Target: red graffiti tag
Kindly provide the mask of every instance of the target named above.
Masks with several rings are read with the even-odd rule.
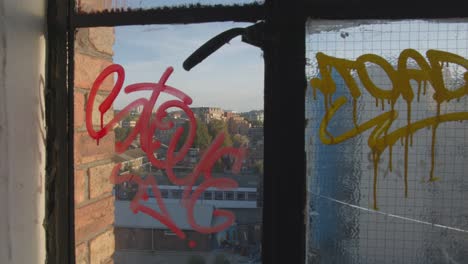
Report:
[[[127,105],[106,124],[104,124],[104,114],[109,110],[122,89],[125,77],[124,69],[120,65],[114,64],[103,70],[93,84],[86,107],[86,125],[88,133],[99,145],[99,140],[111,132],[115,125],[124,118],[134,109],[138,107],[143,107],[142,113],[137,121],[135,126],[126,139],[121,142],[116,142],[115,149],[118,154],[125,151],[138,135],[141,147],[154,167],[165,170],[170,182],[179,186],[185,186],[182,197],[182,203],[187,213],[187,220],[189,224],[195,231],[206,234],[215,233],[223,230],[234,224],[235,216],[229,210],[213,209],[213,217],[223,217],[225,221],[215,226],[201,226],[195,221],[194,208],[197,200],[207,188],[215,188],[223,190],[238,188],[237,182],[229,178],[216,178],[212,176],[212,169],[216,162],[224,156],[228,155],[234,158],[233,173],[239,173],[246,152],[245,148],[222,147],[225,135],[221,132],[204,153],[199,163],[194,167],[193,171],[183,178],[178,178],[173,171],[174,165],[183,160],[194,141],[196,133],[196,120],[194,114],[189,106],[192,102],[190,96],[175,88],[165,84],[173,71],[172,67],[167,68],[161,77],[158,83],[137,83],[126,86],[124,90],[126,94],[139,91],[152,91],[150,98],[139,98]],[[122,164],[117,164],[114,168],[110,179],[111,183],[118,184],[128,181],[132,181],[138,184],[138,190],[130,205],[130,209],[135,213],[141,212],[150,216],[164,224],[180,238],[185,239],[186,235],[174,222],[168,212],[161,194],[155,177],[150,175],[143,179],[137,175],[132,174],[118,175]],[[153,137],[155,130],[167,130],[172,128],[175,124],[162,120],[166,117],[168,108],[180,108],[189,119],[188,134],[182,147],[176,152],[176,147],[183,133],[183,127],[178,128],[171,139],[167,151],[166,159],[162,160],[155,157],[154,152],[161,147],[161,142]],[[95,129],[92,119],[96,95],[104,80],[116,72],[117,80],[111,92],[99,106],[100,120],[99,128]],[[148,200],[148,188],[151,188],[159,208],[159,212],[140,203],[143,200]],[[151,114],[159,97],[163,92],[176,98],[162,103],[157,109],[154,116]],[[193,248],[197,244],[193,241],[189,241],[189,247]],[[195,182],[201,178],[202,182],[195,188]]]

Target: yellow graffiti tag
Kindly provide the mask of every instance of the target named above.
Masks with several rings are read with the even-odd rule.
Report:
[[[445,122],[468,120],[468,112],[460,112],[444,114],[440,114],[441,104],[446,103],[453,99],[459,99],[468,93],[468,60],[458,55],[438,50],[428,50],[426,54],[427,60],[417,51],[413,49],[405,49],[400,54],[396,69],[386,60],[378,55],[366,54],[359,56],[356,61],[332,57],[319,52],[316,56],[320,77],[311,78],[310,82],[315,100],[317,96],[317,90],[323,94],[324,98],[325,114],[321,122],[319,130],[320,140],[325,144],[338,144],[373,128],[368,139],[368,145],[371,149],[374,168],[373,195],[374,202],[373,206],[377,211],[377,170],[381,154],[388,148],[389,152],[389,170],[392,171],[392,147],[399,139],[404,140],[404,173],[405,197],[408,197],[408,149],[412,142],[412,137],[415,132],[426,127],[432,127],[431,166],[429,181],[436,181],[437,179],[434,175],[436,132],[438,125]],[[354,128],[340,135],[332,135],[327,129],[330,121],[341,107],[348,102],[348,98],[342,96],[333,101],[332,97],[336,91],[336,84],[332,77],[333,68],[340,75],[349,90],[353,106],[353,120]],[[358,125],[357,118],[357,101],[361,94],[361,90],[351,74],[355,71],[365,89],[376,101],[376,107],[380,101],[383,112],[385,100],[390,104],[390,110]],[[411,80],[418,82],[416,100],[419,101],[422,83],[424,95],[428,82],[434,90],[433,98],[437,105],[436,116],[416,121],[412,121],[411,110],[412,104],[415,99],[415,95],[411,86]],[[465,69],[464,78],[464,84],[454,89],[448,89],[444,82],[442,69],[444,64],[449,63],[459,65]],[[385,72],[391,83],[391,89],[384,89],[375,84],[371,79],[366,67],[366,63],[372,63],[377,65]],[[400,97],[406,102],[407,109],[406,114],[407,125],[389,132],[399,113],[393,108]],[[408,68],[409,59],[417,63],[418,69]]]

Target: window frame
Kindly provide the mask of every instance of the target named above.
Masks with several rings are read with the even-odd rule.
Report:
[[[412,7],[400,0],[383,3],[369,0],[352,1],[340,0],[299,0],[294,2],[285,0],[265,0],[264,6],[244,6],[201,8],[156,9],[144,11],[79,14],[74,13],[75,1],[48,0],[47,5],[47,72],[45,97],[46,103],[47,147],[46,180],[46,217],[45,222],[47,263],[75,263],[74,223],[73,136],[73,104],[73,65],[68,63],[74,59],[74,33],[77,28],[86,27],[149,24],[178,24],[228,21],[247,22],[266,21],[262,42],[265,66],[264,101],[265,110],[264,137],[264,173],[263,192],[263,224],[262,251],[263,263],[305,263],[306,247],[307,196],[306,191],[306,157],[304,148],[305,126],[305,90],[306,86],[305,65],[305,26],[307,18],[320,19],[402,19],[467,18],[465,4],[460,0],[446,0],[443,7],[436,1],[415,0]]]

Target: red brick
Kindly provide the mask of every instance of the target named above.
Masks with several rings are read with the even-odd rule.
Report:
[[[74,94],[74,124],[75,128],[80,127],[84,125],[85,117],[85,97],[83,93],[75,91]]]
[[[101,95],[97,95],[95,99],[94,104],[92,116],[92,121],[93,125],[97,125],[99,126],[101,122],[101,113],[99,110],[99,105],[108,97]],[[103,124],[105,125],[109,123],[114,116],[114,111],[112,106],[104,115],[103,118]]]
[[[75,165],[91,162],[104,159],[110,158],[114,155],[115,145],[115,139],[114,132],[109,133],[104,137],[99,140],[99,144],[97,144],[97,141],[91,138],[87,132],[75,132],[74,139],[74,155]]]
[[[86,182],[86,178],[87,176],[84,170],[75,170],[74,177],[74,191],[75,189],[74,196],[75,204],[77,204],[81,203],[86,200],[87,200],[88,196],[88,192]]]
[[[97,237],[90,242],[90,256],[91,264],[95,264],[108,263],[111,259],[115,249],[115,240],[113,230],[110,230],[102,234]]]
[[[112,8],[112,0],[103,0],[97,1],[99,0],[78,0],[79,6],[81,12],[93,12],[107,10]]]
[[[89,249],[87,243],[81,243],[75,247],[75,263],[78,264],[86,264],[88,263],[89,255]]]
[[[89,42],[93,45],[96,50],[96,51],[104,53],[109,55],[113,55],[113,46],[115,39],[114,27],[96,27],[94,28],[89,28]]]
[[[103,165],[89,168],[89,182],[90,198],[92,199],[107,193],[108,194],[112,193],[113,184],[109,180],[112,170],[115,164],[113,163]]]
[[[97,201],[80,208],[75,209],[75,241],[79,242],[93,237],[107,227],[111,226],[114,222],[114,197],[110,195],[110,197],[103,199]]]
[[[108,66],[112,64],[112,61],[107,60],[86,55],[77,53],[75,55],[75,74],[74,78],[75,83],[75,87],[79,88],[90,89],[98,75]],[[113,87],[113,76],[109,76],[109,77],[105,79],[99,90],[105,90],[110,91]]]

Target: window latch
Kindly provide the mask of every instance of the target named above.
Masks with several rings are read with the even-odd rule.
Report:
[[[242,41],[257,47],[262,48],[263,42],[264,22],[259,22],[251,26],[244,28],[233,28],[225,31],[217,35],[209,40],[199,48],[195,51],[185,60],[183,64],[183,68],[188,71],[197,65],[217,50],[234,38],[238,36],[242,36]]]

